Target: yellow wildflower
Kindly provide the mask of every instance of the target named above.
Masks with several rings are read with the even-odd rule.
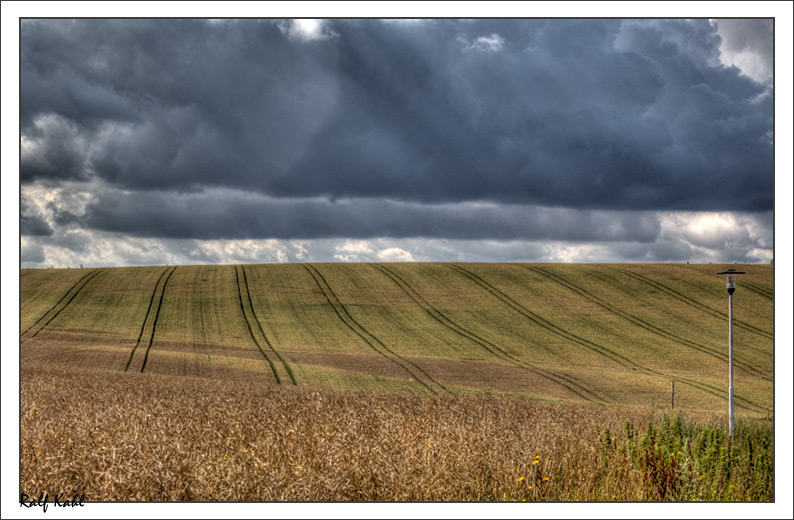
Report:
[[[537,465],[539,462],[539,460],[534,460],[532,464],[535,465]]]
[[[525,476],[524,478],[523,476],[519,478],[519,482],[521,482],[525,480]]]
[[[548,481],[549,479],[549,477],[543,477],[542,481],[543,480],[544,481]]]

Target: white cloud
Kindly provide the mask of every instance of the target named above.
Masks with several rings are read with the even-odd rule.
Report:
[[[281,31],[289,37],[305,41],[321,39],[337,36],[337,34],[326,29],[322,19],[295,19],[284,22],[279,22],[278,26]]]
[[[382,261],[395,262],[410,262],[414,261],[413,255],[411,253],[400,248],[393,247],[381,250],[377,254],[378,259]]]
[[[772,251],[773,246],[773,238],[771,230],[771,214],[733,213],[708,213],[668,213],[662,218],[676,228],[682,238],[692,245],[706,249],[732,251],[743,250],[746,255],[752,249]]]
[[[505,41],[500,35],[494,33],[489,36],[483,36],[479,37],[473,42],[469,43],[465,39],[461,38],[460,39],[465,45],[463,50],[468,52],[474,50],[484,52],[495,52],[499,51],[503,48]]]
[[[361,254],[373,253],[373,249],[372,244],[366,241],[362,240],[347,240],[343,243],[336,249],[341,252]]]
[[[55,226],[53,236],[20,236],[21,265],[27,267],[47,267],[109,266],[273,263],[296,262],[460,261],[465,262],[658,262],[731,263],[735,262],[768,263],[774,256],[771,213],[729,213],[647,212],[660,222],[661,230],[654,241],[627,241],[589,242],[585,240],[515,240],[420,238],[377,238],[362,240],[328,238],[307,240],[267,239],[211,240],[126,237],[115,233],[81,229],[74,226]]]
[[[718,33],[723,40],[720,49],[720,59],[723,64],[736,66],[746,75],[760,82],[771,82],[773,73],[772,52],[773,43],[772,36],[772,19],[719,19],[712,22],[717,25]]]
[[[747,254],[748,257],[756,260],[761,263],[769,263],[774,257],[774,251],[770,249],[761,249],[757,248],[749,251]]]
[[[345,240],[343,243],[334,246],[334,250],[338,252],[332,256],[334,260],[344,262],[366,262],[371,261],[371,256],[375,251],[371,243],[364,240]]]
[[[681,227],[681,231],[688,241],[695,245],[711,248],[727,247],[732,244],[749,239],[749,235],[744,227],[738,225],[733,215],[721,213],[707,213],[690,217],[690,221]]]

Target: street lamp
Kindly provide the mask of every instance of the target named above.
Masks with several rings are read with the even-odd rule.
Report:
[[[733,376],[733,338],[732,299],[735,289],[736,275],[747,273],[730,269],[731,270],[721,271],[716,274],[726,274],[726,286],[729,297],[729,431],[731,439],[733,441],[734,427],[734,399]]]

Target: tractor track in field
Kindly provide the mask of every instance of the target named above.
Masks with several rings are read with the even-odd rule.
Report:
[[[536,314],[477,275],[456,265],[448,265],[449,268],[468,278],[536,325],[552,333],[595,352],[604,357],[625,368],[644,369],[644,367],[621,355],[609,349],[564,330]]]
[[[518,359],[506,352],[494,343],[487,340],[457,324],[423,298],[411,285],[395,272],[380,264],[372,264],[398,286],[418,305],[437,322],[448,329],[478,345],[496,357],[511,364],[532,372],[552,382],[565,388],[572,393],[588,401],[605,401],[606,399],[592,390],[566,376],[542,369]]]
[[[106,269],[100,269],[88,273],[79,279],[61,298],[61,299],[46,312],[32,325],[26,331],[22,333],[20,343],[24,342],[36,336],[65,309],[85,286],[89,282]],[[50,314],[52,315],[39,327],[32,333],[30,332]]]
[[[157,323],[162,306],[167,284],[174,272],[178,269],[174,265],[170,272],[164,279],[157,308],[152,325],[152,329],[141,368],[141,373],[143,373],[145,369],[153,342],[156,330]]]
[[[374,351],[399,366],[420,384],[433,394],[439,393],[422,379],[417,376],[407,365],[411,365],[433,384],[448,392],[447,388],[428,374],[422,368],[391,350],[379,339],[368,331],[359,323],[353,317],[339,299],[316,266],[303,263],[302,265],[310,275],[340,320],[366,343]],[[381,348],[376,347],[377,343]]]
[[[240,304],[243,315],[250,334],[257,347],[270,365],[278,384],[282,384],[274,363],[265,352],[255,334],[250,321],[254,321],[266,345],[282,364],[290,379],[293,385],[297,385],[298,383],[290,366],[273,346],[265,333],[260,320],[258,318],[252,302],[245,267],[240,265],[235,267]],[[250,318],[246,311],[246,307],[243,301],[247,301],[250,312]],[[245,287],[245,299],[243,296],[243,292],[241,287]],[[239,274],[242,273],[242,282]]]
[[[728,398],[724,390],[702,382],[678,376],[671,376],[654,370],[646,369],[648,373],[688,385],[703,392],[710,394],[728,402]],[[764,412],[768,413],[772,411],[755,402],[740,396],[734,394],[735,404],[738,406],[742,406],[755,412]]]
[[[165,269],[156,282],[144,320],[136,344],[131,351],[130,356],[124,370],[128,370],[135,354],[144,337],[148,336],[146,343],[146,347],[141,365],[140,372],[144,372],[153,343],[157,323],[161,309],[167,284],[177,267],[173,266]],[[147,324],[151,324],[151,332],[148,334],[144,334],[147,330]],[[157,306],[154,310],[154,304],[157,300]],[[159,298],[156,297],[159,292]]]
[[[549,272],[542,268],[530,266],[525,267],[559,284],[578,295],[627,321],[652,333],[693,349],[727,363],[728,355],[713,347],[709,347],[686,339],[659,328],[627,312],[621,310],[613,306],[572,282],[559,275]],[[755,368],[734,359],[734,365],[749,374],[771,382],[772,378]]]
[[[745,287],[751,291],[767,299],[773,300],[774,298],[773,292],[766,290],[751,283],[743,282],[740,286]]]
[[[141,325],[141,329],[135,345],[132,349],[129,357],[124,369],[124,372],[128,370],[137,349],[141,342],[151,311],[160,283],[170,268],[166,267],[156,281],[144,319]]]
[[[448,267],[469,278],[520,314],[539,326],[562,337],[597,353],[628,369],[634,369],[653,376],[662,377],[683,383],[727,401],[727,397],[717,388],[702,382],[676,376],[671,376],[643,366],[602,346],[563,330],[537,315],[477,275],[456,265],[448,265]],[[768,412],[769,410],[745,398],[735,396],[736,404],[741,401],[746,408]]]
[[[269,365],[278,385],[281,384],[281,379],[275,365],[261,346],[255,335],[249,319],[245,310],[244,301],[242,294],[241,283],[238,266],[235,267],[236,282],[238,291],[241,313],[249,332],[249,334],[260,352]],[[250,300],[250,293],[248,293],[247,283],[246,285],[246,291]]]
[[[635,279],[643,282],[689,305],[714,317],[726,320],[728,319],[728,314],[714,309],[652,279],[640,274],[629,271],[619,269],[617,270]],[[773,335],[763,330],[742,321],[735,319],[732,321],[737,328],[741,328],[748,332],[757,334],[769,339],[774,339]]]
[[[728,399],[720,388],[698,381],[678,376],[672,376],[643,366],[631,361],[631,363],[641,371],[647,374],[672,380],[683,383],[701,391],[725,400],[727,402]],[[760,411],[769,412],[769,410],[758,404],[748,399],[734,395],[737,406],[740,404],[746,408],[756,411]],[[533,270],[537,268],[524,265],[524,269]],[[593,342],[588,342],[595,346],[600,346]]]
[[[743,279],[740,287],[745,288],[767,299],[773,300],[773,291],[770,291],[751,282],[747,282]],[[686,269],[690,272],[702,274],[702,271],[694,269],[692,266],[687,265]]]

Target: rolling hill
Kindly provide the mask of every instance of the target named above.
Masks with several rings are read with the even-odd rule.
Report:
[[[258,386],[338,388],[402,394],[505,394],[540,401],[669,408],[675,383],[675,409],[723,414],[727,403],[727,298],[720,266],[632,264],[485,264],[447,263],[349,264],[340,263],[21,270],[21,356],[23,372],[30,365],[86,367],[114,372],[154,374],[243,381]],[[734,301],[734,347],[736,415],[762,418],[773,414],[773,266],[744,264]]]

